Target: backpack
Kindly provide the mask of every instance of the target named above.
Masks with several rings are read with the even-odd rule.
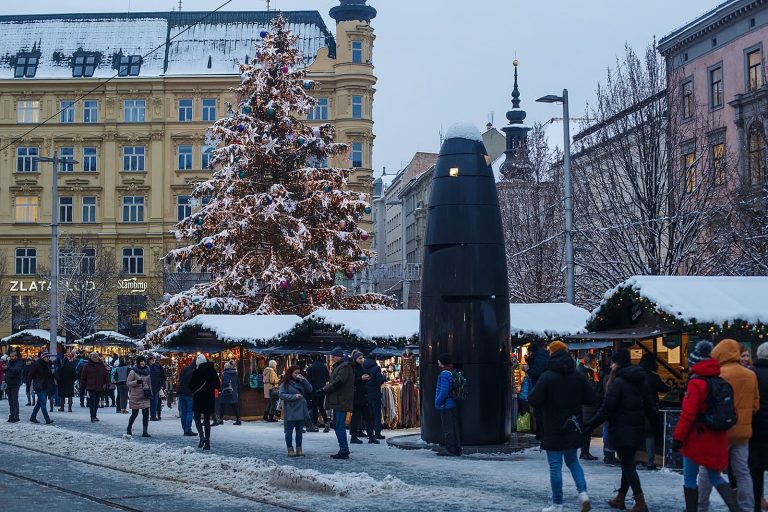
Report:
[[[696,377],[705,381],[707,385],[707,395],[706,400],[707,408],[706,412],[699,415],[699,420],[708,428],[713,431],[726,431],[736,425],[738,418],[734,403],[734,395],[732,387],[723,379],[719,377]]]
[[[456,370],[451,370],[452,380],[452,386],[450,391],[450,395],[452,399],[457,401],[461,401],[466,399],[468,395],[468,391],[467,387],[468,385],[467,380],[460,371]]]

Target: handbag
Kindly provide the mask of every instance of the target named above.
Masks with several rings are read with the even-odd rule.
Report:
[[[274,387],[270,389],[269,394],[270,398],[277,399],[279,398],[279,393],[280,395],[279,388],[275,387]]]
[[[152,397],[152,393],[151,389],[147,388],[146,387],[143,391],[143,395],[145,399],[149,399]]]
[[[531,420],[530,413],[523,413],[525,414],[520,414],[517,418],[516,424],[518,432],[529,432],[531,429]]]

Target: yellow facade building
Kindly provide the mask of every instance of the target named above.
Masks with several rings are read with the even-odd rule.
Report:
[[[275,12],[176,12],[160,13],[0,16],[0,257],[2,261],[1,293],[11,298],[0,325],[0,337],[28,327],[48,327],[34,310],[49,300],[42,269],[50,267],[52,209],[58,207],[62,245],[69,238],[85,239],[84,259],[93,258],[96,250],[112,255],[120,274],[114,299],[115,319],[97,326],[137,337],[154,327],[151,315],[143,313],[154,306],[152,296],[161,296],[167,276],[160,258],[179,243],[169,234],[177,221],[192,212],[189,196],[194,183],[209,177],[206,129],[227,111],[231,88],[239,82],[238,65],[253,56],[260,32],[268,27]],[[334,36],[316,11],[284,12],[304,54],[310,78],[321,83],[313,92],[319,103],[309,117],[309,124],[334,123],[339,141],[351,144],[351,155],[328,165],[354,168],[351,188],[370,194],[372,188],[373,102],[376,81],[372,63],[374,32],[370,22],[377,12],[364,2],[344,0],[330,12],[337,23]],[[52,200],[52,164],[35,161],[37,156],[51,157],[56,152],[79,163],[59,165],[57,205]]]

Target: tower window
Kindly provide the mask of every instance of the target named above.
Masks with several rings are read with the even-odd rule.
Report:
[[[363,63],[363,42],[359,40],[355,40],[357,41],[352,41],[352,63]]]

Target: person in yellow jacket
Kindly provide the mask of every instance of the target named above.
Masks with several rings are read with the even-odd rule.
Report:
[[[267,401],[267,406],[263,417],[263,421],[272,422],[278,421],[274,417],[277,407],[279,396],[279,391],[277,387],[279,383],[279,378],[276,370],[277,362],[274,360],[270,360],[267,367],[263,371],[263,376],[264,396]],[[275,393],[271,392],[274,388]]]
[[[752,436],[752,424],[753,414],[759,410],[760,400],[757,379],[755,373],[740,364],[741,352],[740,343],[732,339],[722,339],[712,351],[712,357],[717,360],[721,367],[720,376],[733,387],[734,404],[738,417],[737,424],[728,431],[729,457],[730,468],[736,479],[737,489],[737,501],[742,510],[751,511],[755,509],[752,477],[748,466],[749,442]],[[702,471],[698,477],[699,499],[699,512],[709,511],[709,499],[712,487],[706,472]]]

